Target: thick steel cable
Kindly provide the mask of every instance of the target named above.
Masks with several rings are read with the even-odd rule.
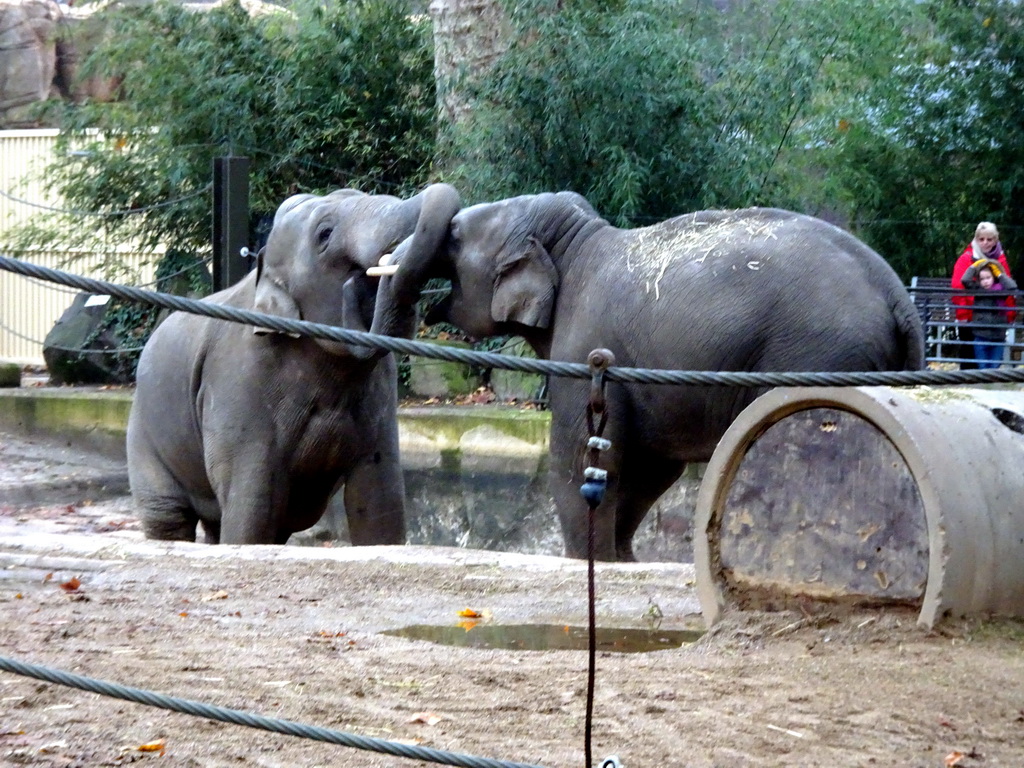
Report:
[[[441,764],[469,768],[543,768],[537,765],[502,761],[388,741],[260,715],[165,695],[142,689],[132,688],[47,667],[22,662],[0,655],[0,669],[28,677],[149,706],[233,724],[370,751]]]
[[[72,274],[0,256],[0,269],[67,285],[96,294],[109,294],[125,300],[139,302],[243,324],[254,325],[288,333],[383,349],[394,352],[485,367],[589,380],[591,375],[587,364],[523,358],[495,353],[473,351],[356,331],[320,324],[287,319],[205,301],[198,301],[171,294],[148,291]],[[612,367],[605,372],[606,380],[627,383],[747,387],[870,386],[905,386],[1024,382],[1024,368],[984,369],[959,371],[779,372],[699,371]]]

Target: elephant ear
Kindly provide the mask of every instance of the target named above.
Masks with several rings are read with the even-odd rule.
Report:
[[[298,305],[291,296],[275,281],[264,273],[264,265],[265,247],[259,251],[257,258],[257,271],[254,300],[254,311],[296,320],[301,320],[301,315]],[[269,328],[253,327],[253,333],[259,335],[274,333],[279,333]]]
[[[529,237],[525,250],[502,260],[498,265],[491,305],[492,318],[497,322],[514,322],[533,327],[545,329],[550,326],[559,280],[558,272],[545,248],[535,238]]]

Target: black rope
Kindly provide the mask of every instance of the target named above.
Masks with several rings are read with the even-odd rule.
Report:
[[[254,325],[282,332],[383,349],[393,352],[492,368],[590,380],[591,374],[587,364],[534,359],[461,349],[405,339],[349,330],[326,325],[283,318],[205,301],[198,301],[171,294],[148,291],[72,274],[0,256],[0,269],[67,285],[99,295],[109,294],[128,301],[139,302],[238,323]],[[779,372],[698,371],[613,367],[604,372],[606,380],[627,383],[746,387],[867,386],[905,386],[1024,382],[1024,368],[984,369],[959,371]]]
[[[22,662],[0,655],[0,669],[28,677],[145,705],[233,724],[370,751],[447,765],[469,768],[542,768],[535,765],[502,761],[393,742],[260,715],[165,695],[142,689],[132,688],[47,667]]]

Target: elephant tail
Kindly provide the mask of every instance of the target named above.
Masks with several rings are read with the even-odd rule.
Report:
[[[894,292],[892,310],[898,332],[903,361],[903,370],[922,370],[925,365],[925,335],[921,318],[914,303],[907,294],[905,287],[900,284],[898,292]]]

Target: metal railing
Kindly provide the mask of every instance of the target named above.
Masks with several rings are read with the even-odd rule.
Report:
[[[976,320],[972,311],[971,320],[957,320],[956,311],[972,308],[954,302],[955,298],[976,296],[978,291],[951,289],[949,278],[914,277],[907,290],[918,309],[925,332],[926,362],[974,367],[979,361],[976,355],[973,337],[975,331],[982,329],[999,329],[1004,332],[1002,340],[978,340],[1001,347],[1000,365],[1021,366],[1024,349],[1024,306],[1020,291],[990,292],[993,297],[1012,298],[1016,306],[1009,306],[1004,311],[1008,314],[1007,322],[992,323]],[[987,314],[995,310],[987,307],[983,310]]]

